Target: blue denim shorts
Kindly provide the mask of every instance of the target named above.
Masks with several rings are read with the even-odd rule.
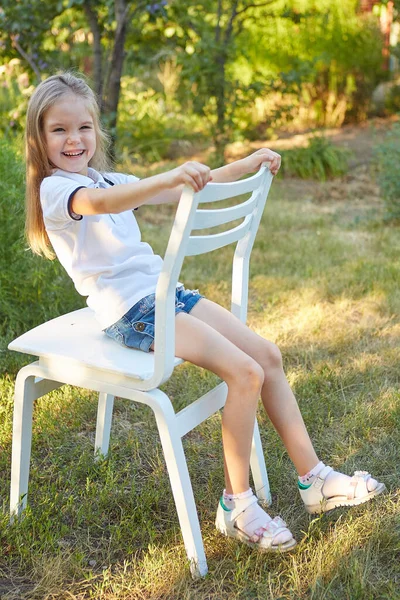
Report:
[[[148,352],[154,341],[155,331],[155,294],[150,294],[139,301],[120,319],[115,323],[103,330],[107,335],[122,345]],[[203,296],[196,290],[187,290],[182,286],[176,289],[175,310],[175,314],[182,312],[189,313],[195,305]]]

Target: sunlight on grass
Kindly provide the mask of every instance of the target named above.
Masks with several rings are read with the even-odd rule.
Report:
[[[347,339],[353,343],[357,339],[363,338],[365,334],[374,333],[389,324],[391,316],[384,316],[386,299],[383,294],[366,295],[362,300],[356,300],[340,297],[328,302],[321,298],[321,293],[319,289],[305,287],[296,292],[291,291],[281,295],[279,305],[272,311],[267,307],[262,314],[251,314],[252,326],[260,335],[274,339],[279,345],[288,346],[297,343],[300,339],[302,344],[325,345],[336,345],[340,341]],[[269,289],[267,283],[264,288]]]

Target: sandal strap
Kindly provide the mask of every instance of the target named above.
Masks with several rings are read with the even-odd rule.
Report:
[[[352,501],[356,496],[356,491],[359,484],[363,483],[368,492],[367,482],[371,477],[370,473],[363,471],[355,471],[353,476],[351,478],[348,491],[347,498]]]
[[[232,510],[231,514],[231,518],[232,522],[236,521],[240,514],[241,514],[248,508],[252,505],[258,502],[258,498],[253,494],[252,496],[245,500],[247,501],[241,505],[240,509],[236,508]]]
[[[325,466],[318,474],[313,484],[313,487],[317,490],[321,490],[325,482],[326,478],[333,470],[333,468],[329,466]]]
[[[291,533],[288,529],[286,524],[280,516],[276,516],[264,526],[258,530],[254,532],[254,537],[263,538],[267,538],[272,546],[276,537],[280,534],[284,532],[289,532],[292,537]],[[255,538],[254,541],[258,541]]]
[[[287,524],[280,516],[276,516],[266,525],[265,529],[266,529],[272,533],[276,533],[279,531],[277,530],[285,529],[287,528]]]

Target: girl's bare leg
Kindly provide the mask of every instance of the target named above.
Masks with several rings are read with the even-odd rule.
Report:
[[[319,461],[311,442],[303,420],[296,400],[290,388],[283,370],[281,356],[278,348],[251,330],[231,313],[222,307],[206,299],[201,299],[193,309],[189,315],[207,324],[214,329],[262,367],[264,375],[264,380],[261,391],[261,397],[266,411],[272,423],[280,436],[299,475],[303,475],[310,471]],[[217,363],[220,357],[216,356]]]
[[[228,492],[236,494],[246,491],[249,487],[249,467],[253,429],[258,400],[264,379],[264,371],[257,362],[213,328],[203,321],[185,313],[179,313],[176,317],[176,355],[197,365],[215,373],[228,384],[228,394],[222,417],[222,433],[224,453],[225,485]]]

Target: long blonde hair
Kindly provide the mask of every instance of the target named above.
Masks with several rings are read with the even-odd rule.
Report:
[[[29,102],[27,112],[25,139],[26,155],[26,213],[25,232],[29,245],[33,252],[51,259],[55,258],[45,227],[40,199],[40,186],[43,179],[51,174],[53,167],[49,161],[45,144],[43,127],[44,117],[47,111],[51,107],[62,97],[71,93],[86,101],[87,108],[93,119],[96,141],[96,150],[88,165],[101,172],[110,171],[110,164],[107,156],[108,136],[101,128],[98,104],[94,93],[84,79],[69,72],[52,76],[41,82],[35,90]]]

